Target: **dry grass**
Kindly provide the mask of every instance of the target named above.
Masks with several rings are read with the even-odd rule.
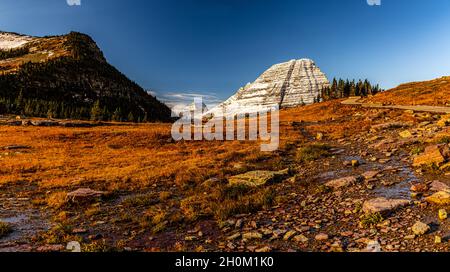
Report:
[[[18,127],[0,126],[0,186],[7,187],[19,184],[32,184],[34,189],[27,195],[33,199],[33,203],[54,209],[54,220],[64,225],[49,231],[43,238],[47,243],[56,243],[72,238],[66,224],[70,224],[71,218],[86,217],[93,221],[105,219],[105,202],[102,206],[66,207],[66,193],[82,186],[104,191],[112,195],[128,195],[118,203],[122,211],[119,216],[114,208],[111,221],[140,227],[157,233],[181,223],[189,224],[203,218],[214,218],[220,221],[237,214],[250,213],[269,207],[275,203],[277,198],[273,187],[265,187],[256,189],[227,187],[226,177],[254,170],[282,170],[291,166],[285,160],[288,155],[296,156],[298,146],[308,146],[309,136],[322,131],[326,138],[339,139],[349,133],[353,135],[366,129],[363,125],[343,126],[356,111],[353,107],[340,105],[340,100],[282,111],[280,115],[280,150],[268,154],[260,151],[260,142],[240,141],[222,141],[171,142],[170,124],[150,124],[86,128],[40,127]],[[309,156],[308,161],[326,155],[326,146],[319,146],[302,151]],[[8,145],[26,145],[32,148],[24,150],[3,150]],[[337,127],[332,131],[327,130],[332,127]]]
[[[299,149],[297,153],[297,158],[299,161],[306,162],[314,161],[321,158],[325,157],[330,156],[330,151],[329,153],[330,148],[328,145],[318,144],[312,144],[306,146]]]
[[[220,203],[215,202],[214,209],[216,218],[220,220],[225,220],[234,215],[242,214],[246,214],[255,212],[265,208],[268,208],[275,204],[275,199],[276,195],[274,190],[270,188],[255,189],[242,187],[236,188],[226,188],[221,192]]]
[[[51,193],[48,197],[46,201],[47,206],[55,209],[59,209],[63,207],[67,202],[66,203],[67,197],[67,193],[63,192],[54,192],[56,193]]]
[[[395,105],[427,105],[444,106],[450,104],[450,77],[443,77],[435,80],[420,82],[414,82],[401,85],[396,88],[390,90],[376,95],[368,100],[368,102],[375,103],[380,103],[388,105],[394,104]]]
[[[144,125],[116,126],[91,128],[45,128],[0,126],[0,147],[11,145],[27,145],[33,147],[29,150],[0,151],[1,170],[0,184],[22,181],[37,182],[40,187],[50,189],[73,187],[85,184],[93,184],[106,190],[137,189],[155,184],[170,182],[182,187],[198,184],[211,177],[215,177],[237,172],[235,166],[239,163],[246,165],[263,162],[267,165],[278,160],[277,153],[265,153],[260,151],[260,143],[247,141],[224,141],[170,142],[170,124],[146,124]],[[282,150],[293,142],[306,141],[299,129],[291,124],[295,121],[322,121],[352,114],[354,109],[328,102],[307,107],[288,110],[281,113],[280,137]],[[314,133],[316,124],[310,124],[305,128]],[[359,126],[355,126],[349,133],[354,132]],[[339,134],[340,129],[336,129],[335,133]]]
[[[9,233],[13,231],[12,230],[9,224],[5,223],[1,221],[0,222],[0,238],[2,238],[9,234]]]
[[[141,194],[136,196],[127,197],[122,203],[125,207],[137,207],[142,206],[142,207],[155,205],[156,204],[160,202],[157,196],[153,193],[149,193],[145,194]]]

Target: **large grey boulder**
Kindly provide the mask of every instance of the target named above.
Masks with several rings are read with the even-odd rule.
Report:
[[[400,199],[389,199],[382,197],[379,198],[371,199],[364,202],[363,204],[362,211],[366,213],[366,214],[370,214],[379,213],[383,215],[386,215],[402,207],[406,206],[410,204],[410,200]]]
[[[268,183],[281,181],[285,177],[288,175],[288,170],[284,170],[282,171],[253,171],[238,175],[228,178],[229,185],[236,186],[240,185],[252,187],[257,187],[262,186]]]

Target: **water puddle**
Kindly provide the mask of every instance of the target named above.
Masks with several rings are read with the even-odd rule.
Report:
[[[403,182],[388,187],[384,186],[381,188],[375,189],[374,192],[375,193],[377,197],[384,197],[390,199],[410,199],[410,184],[411,183]]]
[[[402,162],[400,158],[393,158],[385,164],[377,162],[369,162],[358,156],[342,156],[343,160],[350,161],[356,160],[360,163],[359,170],[362,171],[379,171],[384,176],[380,178],[379,177],[376,188],[372,192],[375,197],[382,197],[396,199],[411,199],[411,195],[410,188],[413,183],[419,181],[414,172],[410,167]],[[323,173],[323,177],[331,177],[334,175],[340,175],[336,172]],[[379,184],[385,180],[388,184],[392,182],[392,186]]]
[[[406,166],[400,166],[398,173],[392,173],[388,172],[383,174],[388,175],[397,175],[397,178],[400,178],[402,181],[390,186],[385,186],[375,189],[374,192],[377,196],[382,197],[400,199],[411,199],[411,193],[410,189],[412,184],[419,181],[415,174],[413,170]]]
[[[340,176],[341,171],[329,171],[331,172],[326,172],[317,176],[318,179],[323,180],[329,180],[337,178]]]
[[[23,251],[30,251],[30,240],[39,233],[43,231],[46,231],[51,227],[45,215],[40,210],[32,209],[23,209],[25,210],[18,209],[17,205],[11,205],[8,209],[0,210],[0,221],[7,223],[11,226],[12,232],[6,236],[0,239],[0,252]],[[8,203],[12,204],[16,203]]]
[[[17,224],[22,222],[26,220],[28,218],[24,215],[20,215],[16,216],[7,218],[0,218],[0,221],[11,224]]]

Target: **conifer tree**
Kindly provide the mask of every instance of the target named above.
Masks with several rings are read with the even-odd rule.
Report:
[[[123,121],[122,120],[122,113],[120,107],[118,107],[114,112],[111,119],[114,121],[119,122]]]
[[[100,101],[98,99],[94,104],[91,109],[91,120],[94,121],[101,121],[103,118],[102,113],[103,113],[102,109],[100,105]]]
[[[129,113],[127,118],[128,122],[134,122],[134,116],[132,112]]]

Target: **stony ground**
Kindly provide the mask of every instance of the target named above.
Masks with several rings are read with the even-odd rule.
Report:
[[[450,118],[433,113],[418,113],[384,109],[361,109],[346,119],[371,120],[371,125],[367,130],[339,139],[330,138],[325,131],[318,134],[308,127],[312,124],[303,122],[293,124],[296,130],[300,130],[310,145],[316,146],[325,153],[306,160],[299,160],[298,153],[305,146],[305,142],[298,142],[283,152],[284,165],[289,165],[289,171],[279,172],[261,171],[249,173],[258,177],[255,190],[271,189],[275,192],[276,200],[271,206],[249,214],[235,214],[223,220],[217,220],[211,217],[201,217],[188,224],[168,226],[162,231],[149,230],[135,225],[134,217],[142,216],[142,209],[131,212],[123,201],[134,196],[126,193],[113,195],[94,190],[74,193],[68,197],[75,203],[82,203],[86,198],[90,200],[89,212],[79,213],[76,208],[61,213],[38,208],[29,199],[37,197],[29,193],[34,184],[3,186],[0,192],[0,218],[12,227],[12,232],[0,238],[0,251],[63,251],[68,241],[74,240],[87,243],[83,250],[90,251],[116,250],[143,251],[235,251],[254,252],[281,251],[285,252],[308,251],[449,251],[450,225],[444,211],[450,204],[450,175],[448,175],[450,154],[448,146],[450,139],[448,129]],[[245,174],[234,178],[229,177],[227,181],[242,182],[249,186],[256,181]],[[55,217],[70,218],[71,230],[65,229],[64,225],[55,226]],[[316,122],[315,127],[338,125],[347,120],[331,120]],[[160,188],[156,186],[138,194],[167,192],[176,188]],[[146,202],[143,206],[153,205]]]

